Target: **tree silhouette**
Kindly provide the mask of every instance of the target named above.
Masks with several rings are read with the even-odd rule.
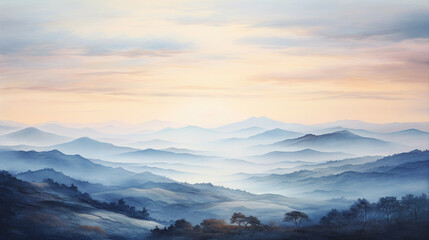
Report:
[[[399,201],[395,198],[397,197],[384,197],[380,198],[376,205],[378,210],[384,213],[386,217],[386,221],[388,222],[390,221],[390,217],[393,212],[397,210],[399,206]]]
[[[403,196],[401,200],[401,206],[407,210],[411,212],[412,212],[414,221],[417,222],[418,218],[418,207],[417,209],[418,202],[418,198],[416,197],[412,194],[408,194],[404,196]]]
[[[183,235],[189,233],[191,233],[193,230],[193,225],[184,219],[179,219],[181,220],[176,220],[174,224],[175,230],[178,233],[176,234]]]
[[[367,217],[369,212],[372,208],[372,206],[370,202],[364,198],[360,199],[360,198],[351,206],[350,210],[353,212],[355,212],[361,214],[363,219],[364,224],[368,223],[367,222]]]
[[[230,223],[232,224],[236,224],[240,227],[245,224],[246,220],[246,216],[240,212],[237,212],[233,213],[233,214],[230,219]]]
[[[343,224],[344,221],[343,220],[344,218],[342,213],[336,209],[331,209],[327,214],[320,219],[320,222],[322,225],[333,226],[337,228],[340,228]]]
[[[247,222],[246,224],[248,227],[249,225],[252,230],[252,234],[251,237],[253,239],[254,236],[256,231],[262,226],[261,222],[260,221],[257,217],[251,216],[250,216],[246,218],[246,222]]]
[[[357,212],[353,210],[349,209],[350,210],[342,210],[341,213],[342,217],[344,218],[348,225],[349,225],[353,222],[352,221],[356,216]]]
[[[224,220],[214,219],[206,219],[201,223],[200,223],[203,232],[209,233],[213,233],[222,232],[227,224],[226,223]]]
[[[307,214],[303,213],[305,212],[297,211],[293,211],[285,213],[285,216],[283,220],[285,222],[291,222],[295,224],[298,229],[302,221],[310,221],[310,219]]]
[[[420,196],[415,196],[412,194],[406,194],[408,195],[403,196],[401,200],[401,207],[410,212],[413,216],[413,221],[418,222],[420,211],[421,213],[428,204],[427,194],[423,194]]]

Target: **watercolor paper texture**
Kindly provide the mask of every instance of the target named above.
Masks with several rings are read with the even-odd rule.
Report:
[[[0,171],[0,239],[367,239],[424,239],[429,228],[429,69],[429,2],[425,0],[302,1],[282,0],[198,0],[122,1],[74,0],[18,1],[0,0]]]

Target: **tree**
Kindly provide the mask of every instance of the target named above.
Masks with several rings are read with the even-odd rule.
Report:
[[[251,216],[250,216],[246,218],[246,226],[250,226],[251,229],[253,229],[251,237],[253,239],[255,233],[258,228],[260,228],[262,225],[260,221],[257,217]]]
[[[340,228],[344,223],[344,217],[342,213],[336,209],[330,209],[332,210],[325,215],[327,216],[323,216],[320,220],[320,223],[323,225],[337,227],[335,228]]]
[[[150,214],[148,212],[146,208],[144,206],[143,209],[140,211],[138,211],[139,217],[143,219],[148,219]]]
[[[293,211],[285,213],[285,216],[283,220],[285,222],[291,222],[295,224],[298,229],[302,221],[310,221],[310,219],[307,214],[303,213],[305,212],[297,211]]]
[[[380,198],[376,205],[378,210],[384,213],[386,217],[386,221],[389,222],[391,214],[397,210],[400,205],[399,206],[399,201],[395,198],[397,197],[383,197],[381,198]]]
[[[356,216],[356,212],[352,210],[342,210],[341,213],[342,217],[346,220],[348,225],[349,225],[353,222],[352,221]]]
[[[246,218],[246,226],[251,226],[249,227],[255,228],[259,226],[261,226],[260,220],[256,217],[252,216],[250,216]]]
[[[414,221],[417,222],[418,218],[418,207],[417,209],[418,202],[418,198],[416,197],[412,194],[408,194],[404,196],[403,196],[401,200],[401,206],[412,213],[413,215]]]
[[[223,232],[225,228],[226,224],[227,223],[223,220],[213,219],[206,219],[201,223],[200,224],[203,232],[210,233],[214,233]]]
[[[118,209],[121,210],[125,210],[127,205],[124,199],[122,198],[118,200],[117,205]]]
[[[420,213],[424,211],[428,204],[428,200],[426,194],[422,194],[421,196],[415,196],[412,194],[408,194],[404,196],[403,196],[401,200],[401,206],[412,214],[413,216],[414,221],[417,222],[419,218]]]
[[[244,224],[246,221],[246,216],[240,212],[237,212],[233,213],[233,214],[230,219],[230,223],[232,224],[236,224],[241,228]]]
[[[426,217],[428,217],[429,217],[429,200],[426,194],[422,193],[417,199],[417,204],[418,212],[420,212],[420,214],[425,213],[426,213]],[[425,219],[428,220],[427,218]]]
[[[175,230],[177,234],[182,235],[189,233],[191,233],[193,230],[193,225],[184,219],[179,219],[181,220],[176,220],[174,224]]]
[[[70,189],[75,192],[79,191],[78,190],[78,188],[73,184],[71,184]]]
[[[350,210],[353,212],[356,212],[361,214],[362,215],[364,224],[368,223],[367,222],[367,218],[368,214],[372,207],[370,202],[364,198],[360,199],[360,198],[351,206]]]

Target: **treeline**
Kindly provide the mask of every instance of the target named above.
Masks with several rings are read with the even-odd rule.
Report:
[[[230,219],[230,225],[225,220],[215,219],[204,219],[201,223],[194,226],[184,219],[178,220],[173,224],[168,227],[161,229],[157,227],[151,231],[150,239],[170,239],[174,238],[187,239],[226,239],[238,235],[247,239],[252,239],[258,231],[271,232],[275,230],[271,226],[263,225],[257,217],[251,216],[246,216],[241,213],[234,213]]]
[[[267,225],[261,223],[256,216],[247,216],[239,212],[233,213],[228,224],[225,220],[215,219],[207,219],[194,226],[184,219],[179,220],[167,227],[161,229],[157,227],[151,231],[150,239],[274,239],[378,239],[426,239],[429,235],[429,199],[425,193],[418,196],[408,194],[399,199],[392,197],[383,197],[372,203],[363,198],[358,200],[347,209],[340,210],[334,209],[330,211],[318,221],[302,227],[302,223],[312,221],[306,213],[299,211],[286,212],[281,221],[292,224],[287,226],[279,226],[273,223]]]
[[[125,200],[121,198],[116,202],[104,202],[106,201],[101,202],[97,200],[91,198],[90,194],[80,192],[77,187],[73,183],[69,186],[64,184],[60,184],[56,182],[51,179],[44,179],[43,182],[48,183],[50,187],[56,191],[61,192],[74,197],[83,202],[87,203],[92,206],[100,209],[104,209],[110,211],[122,214],[130,217],[139,219],[148,220],[149,218],[149,214],[146,208],[143,207],[142,210],[138,210],[133,206],[128,205]]]
[[[429,219],[429,200],[426,194],[421,194],[419,197],[412,194],[408,194],[399,199],[392,197],[382,197],[376,202],[370,202],[364,198],[358,200],[347,209],[341,210],[333,209],[320,219],[320,224],[333,229],[339,229],[351,227],[360,227],[364,229],[379,224],[419,222],[427,222]]]

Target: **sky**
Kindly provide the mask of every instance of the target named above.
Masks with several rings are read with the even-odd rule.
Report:
[[[98,122],[114,120],[136,123],[157,119],[203,126],[213,126],[256,116],[265,116],[286,122],[317,123],[343,119],[353,119],[379,123],[388,122],[429,121],[429,1],[367,0],[334,1],[330,0],[263,0],[220,0],[158,1],[34,0],[26,1],[0,0],[0,119],[17,121],[32,124],[50,121],[73,123]]]

